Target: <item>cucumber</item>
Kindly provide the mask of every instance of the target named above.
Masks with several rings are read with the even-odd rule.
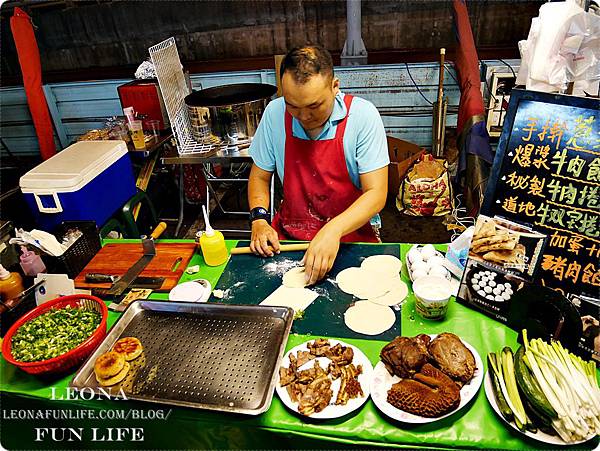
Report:
[[[514,362],[516,382],[519,388],[529,403],[542,415],[551,419],[555,419],[558,417],[557,412],[553,408],[540,388],[538,383],[529,371],[523,359],[525,352],[524,346],[521,346],[515,355]]]
[[[525,405],[526,411],[528,415],[536,426],[537,426],[541,429],[552,428],[552,419],[551,419],[540,412],[526,399]]]
[[[497,369],[497,362],[495,353],[488,353],[488,369],[489,375],[491,379],[494,396],[500,411],[503,417],[509,422],[513,421],[514,416],[512,411],[508,405],[504,396],[502,393],[498,379],[498,378],[493,368],[496,367]]]

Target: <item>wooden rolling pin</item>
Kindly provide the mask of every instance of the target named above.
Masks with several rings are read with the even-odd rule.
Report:
[[[296,243],[294,244],[284,244],[280,245],[280,252],[291,251],[300,251],[308,249],[310,243]],[[252,253],[251,247],[239,247],[231,249],[231,255],[248,254]]]

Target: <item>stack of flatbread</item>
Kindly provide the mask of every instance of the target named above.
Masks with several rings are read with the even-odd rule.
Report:
[[[524,259],[525,247],[519,243],[519,234],[505,229],[498,229],[496,224],[492,219],[480,217],[476,224],[473,238],[471,244],[470,253],[472,257],[479,258],[491,262],[518,268],[522,267],[524,263]]]

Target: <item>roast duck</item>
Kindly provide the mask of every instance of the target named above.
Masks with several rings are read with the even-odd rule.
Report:
[[[442,333],[432,340],[428,335],[422,334],[412,337],[397,337],[382,349],[380,357],[390,374],[400,377],[400,381],[394,384],[388,392],[387,402],[400,409],[424,417],[438,417],[457,407],[460,402],[460,388],[473,378],[476,367],[474,356],[462,342],[459,337],[451,333]]]

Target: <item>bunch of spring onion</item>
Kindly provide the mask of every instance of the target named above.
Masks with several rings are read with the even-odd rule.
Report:
[[[549,402],[558,415],[552,422],[552,427],[560,436],[567,443],[590,438],[600,433],[600,390],[596,373],[596,364],[592,361],[585,361],[569,352],[558,341],[553,341],[549,344],[541,339],[528,340],[526,330],[522,330],[525,350],[524,362],[532,372],[539,386]]]

